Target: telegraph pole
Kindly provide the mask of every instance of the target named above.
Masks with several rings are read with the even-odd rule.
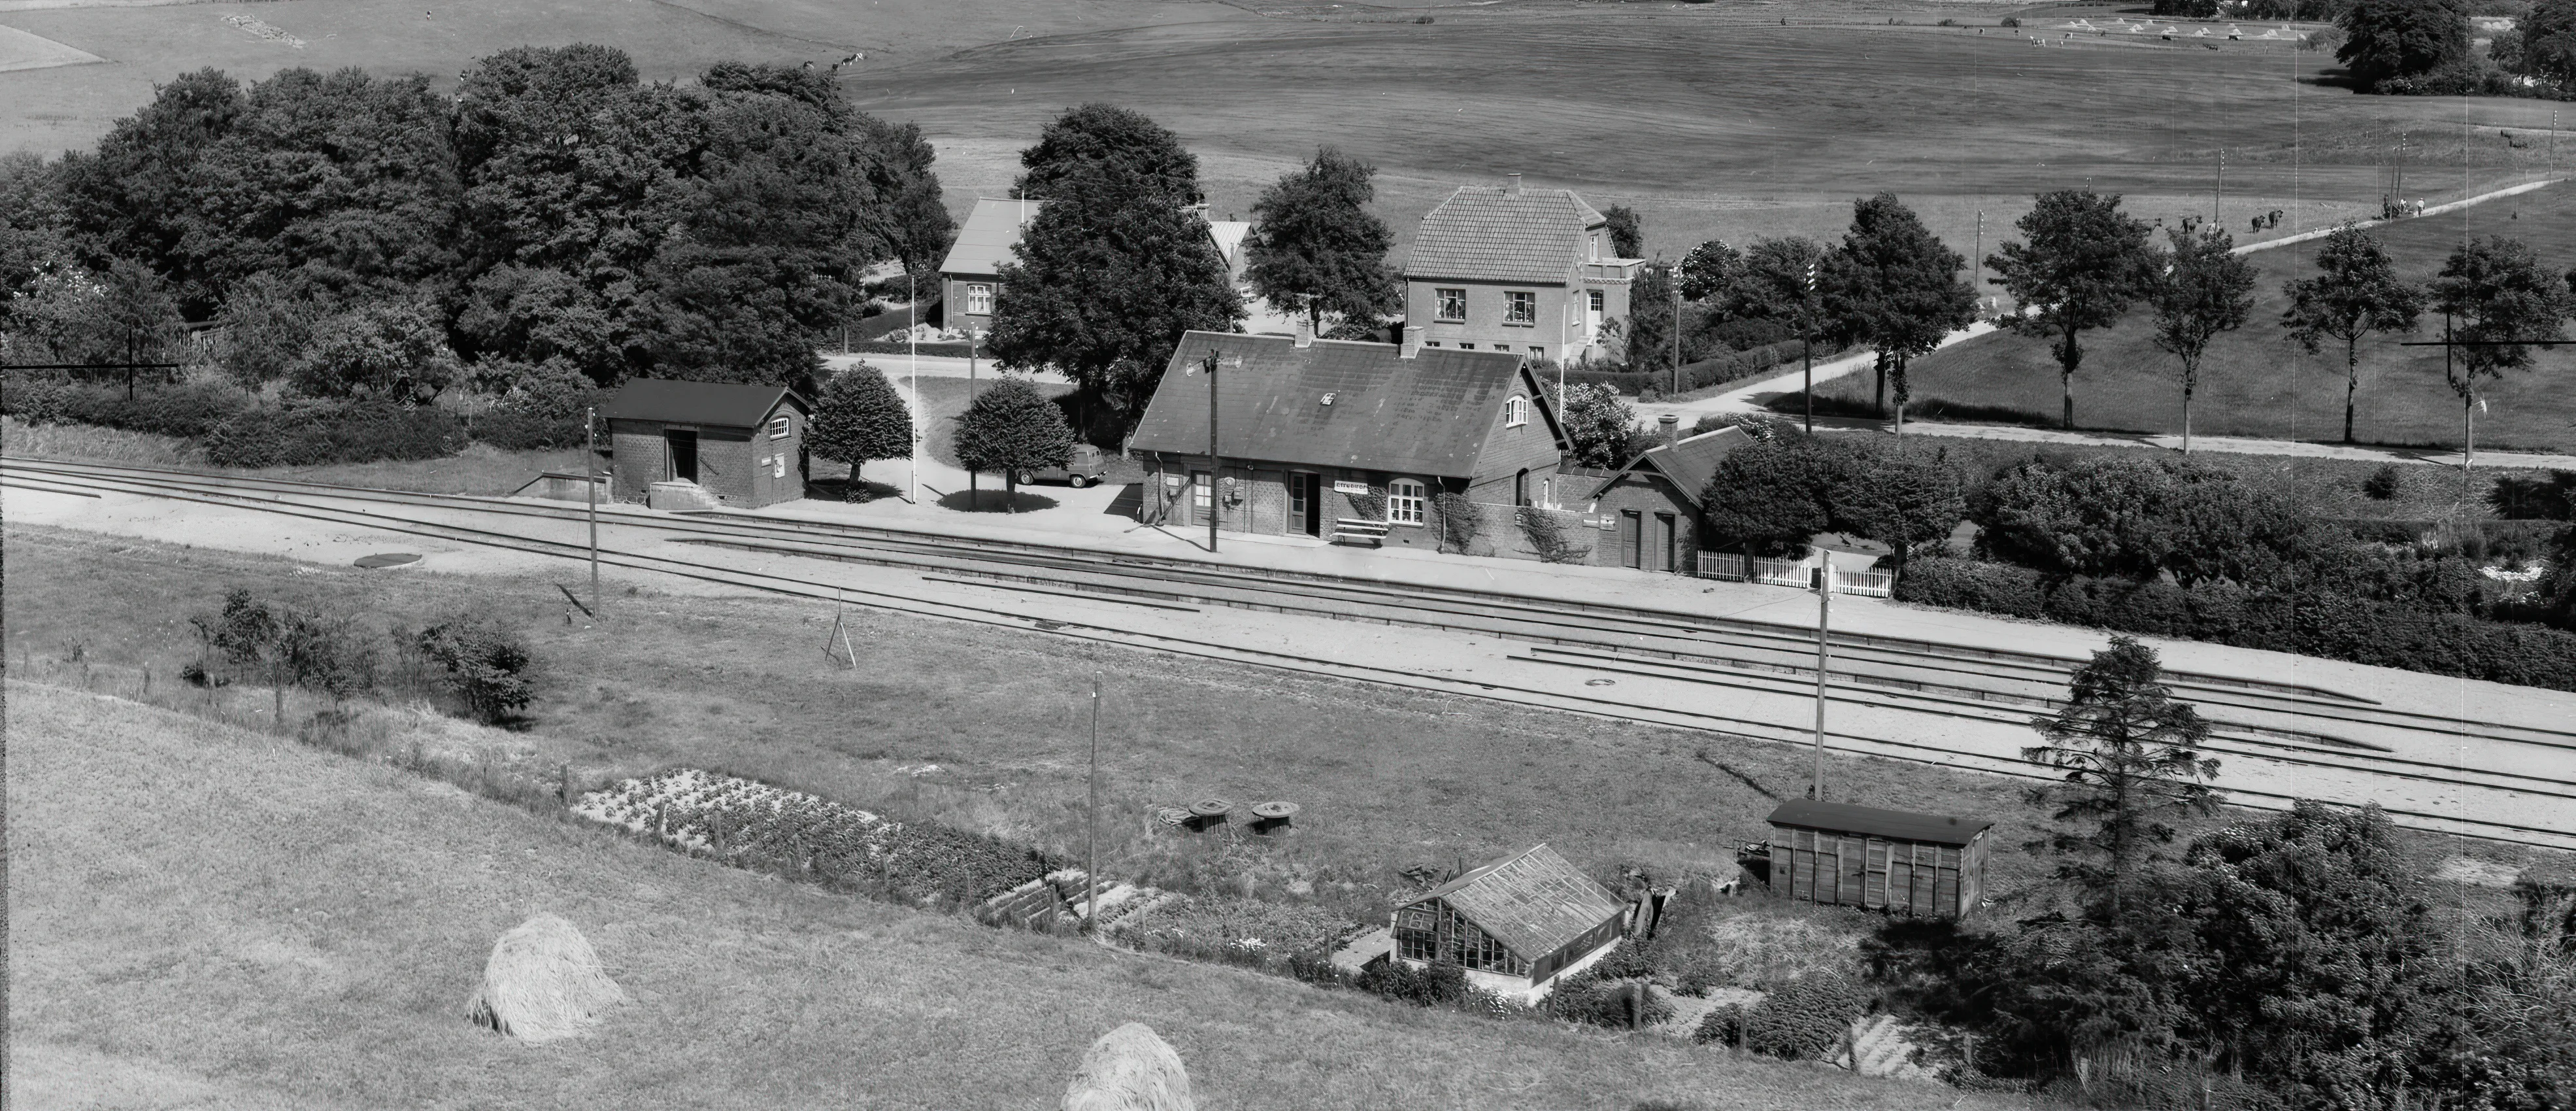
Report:
[[[1804,280],[1805,299],[1801,306],[1800,331],[1802,350],[1804,413],[1804,431],[1812,437],[1814,419],[1811,333],[1814,323],[1814,298],[1817,280],[1817,263],[1811,262],[1806,269]]]
[[[1671,324],[1672,334],[1672,368],[1669,394],[1677,395],[1682,391],[1679,385],[1681,362],[1681,299],[1679,265],[1667,267],[1667,283],[1670,288],[1672,312]]]
[[[1083,925],[1086,932],[1096,931],[1098,883],[1097,856],[1097,823],[1099,807],[1098,757],[1101,681],[1096,672],[1091,691],[1091,707],[1087,825],[1086,836],[1086,891]]]
[[[1213,555],[1218,549],[1218,526],[1223,504],[1219,489],[1222,483],[1222,465],[1219,449],[1218,431],[1219,425],[1217,371],[1220,359],[1216,349],[1211,348],[1206,359],[1210,421],[1209,438],[1209,455],[1211,462],[1209,485],[1208,549]]]
[[[1817,638],[1816,699],[1811,792],[1815,802],[1824,803],[1824,746],[1826,719],[1827,671],[1830,657],[1829,646],[1830,599],[1834,584],[1831,551],[1826,549],[1822,554],[1819,582],[1819,624]]]
[[[907,273],[908,295],[911,301],[912,325],[907,330],[911,345],[909,383],[912,399],[910,418],[912,445],[908,458],[908,501],[916,505],[920,502],[919,466],[922,438],[920,401],[918,393],[918,329],[920,325],[917,289],[917,274]]]
[[[596,406],[585,408],[585,487],[588,501],[589,567],[592,618],[597,621],[601,606],[600,589],[598,533],[598,488],[602,478],[596,460]]]
[[[2213,196],[2213,212],[2212,223],[2213,227],[2221,227],[2223,223],[2220,213],[2223,200],[2224,174],[2224,151],[2222,147],[2217,153],[2217,173]]]

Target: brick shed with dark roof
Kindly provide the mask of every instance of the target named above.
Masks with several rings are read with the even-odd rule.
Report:
[[[1431,505],[1442,493],[1502,504],[1526,504],[1556,472],[1565,443],[1549,394],[1517,355],[1444,349],[1403,350],[1393,345],[1193,331],[1182,339],[1127,447],[1146,461],[1149,485],[1139,510],[1145,521],[1204,526],[1214,508],[1220,530],[1330,537],[1344,520],[1382,525],[1386,544],[1438,546]],[[1209,380],[1202,367],[1211,350],[1221,357],[1215,386],[1222,474],[1209,481]]]
[[[1740,428],[1731,427],[1654,445],[1613,471],[1584,473],[1601,476],[1575,492],[1594,514],[1614,518],[1613,531],[1592,550],[1594,564],[1682,574],[1695,574],[1697,555],[1705,543],[1701,498],[1720,461],[1750,440]]]
[[[1455,964],[1488,987],[1512,992],[1540,989],[1558,977],[1587,963],[1619,938],[1627,922],[1626,904],[1542,843],[1526,851],[1487,862],[1396,908],[1391,921],[1396,957],[1417,964]]]
[[[1614,354],[1602,346],[1605,326],[1629,313],[1629,290],[1641,262],[1612,254],[1605,216],[1571,190],[1521,187],[1517,173],[1504,186],[1462,186],[1422,219],[1400,272],[1407,283],[1405,336],[1438,348],[1506,351],[1548,360],[1583,361]]]
[[[612,497],[626,501],[644,501],[654,482],[692,482],[718,505],[752,508],[803,497],[802,450],[811,405],[800,395],[787,387],[634,378],[623,385],[600,412],[608,427]]]
[[[1891,810],[1844,803],[1792,800],[1781,804],[1767,819],[1774,832],[1769,849],[1768,882],[1775,893],[1813,902],[1862,907],[1921,917],[1965,917],[1980,904],[1992,821]]]

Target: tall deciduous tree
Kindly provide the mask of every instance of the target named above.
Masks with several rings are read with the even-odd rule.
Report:
[[[1721,299],[1734,282],[1743,262],[1742,253],[1720,240],[1710,240],[1695,247],[1684,256],[1680,264],[1681,293],[1685,300],[1699,302]]]
[[[864,113],[855,113],[854,125],[868,140],[874,154],[868,169],[876,200],[864,217],[877,238],[883,241],[908,273],[922,273],[936,268],[954,239],[957,223],[942,199],[942,187],[934,169],[935,151],[916,123],[894,124]]]
[[[1976,293],[1959,275],[1967,260],[1937,239],[1893,193],[1882,193],[1854,202],[1854,219],[1840,250],[1833,253],[1824,271],[1826,314],[1847,321],[1854,338],[1877,349],[1883,370],[1893,372],[1881,382],[1882,412],[1886,386],[1895,387],[1896,433],[1902,435],[1904,406],[1910,398],[1909,359],[1930,353],[1952,332],[1974,322]]]
[[[183,75],[155,89],[154,99],[129,117],[118,120],[90,154],[67,154],[61,167],[70,229],[102,255],[141,261],[171,280],[189,317],[202,320],[221,301],[203,247],[210,234],[192,202],[201,162],[229,131],[247,104],[239,82],[211,67]],[[103,266],[103,256],[83,260]]]
[[[2311,354],[2320,354],[2327,339],[2341,341],[2346,358],[2347,390],[2343,443],[2354,443],[2359,344],[2370,335],[2382,332],[2413,331],[2424,303],[2423,291],[2397,277],[2393,261],[2375,238],[2348,223],[2329,233],[2317,255],[2318,277],[2291,280],[2284,288],[2292,303],[2282,316],[2282,326]]]
[[[2519,43],[2511,58],[2498,58],[2508,69],[2543,79],[2563,89],[2576,84],[2576,0],[2539,0],[2513,31],[2496,35],[2496,45],[2503,48],[2509,42]]]
[[[1280,308],[1293,309],[1302,303],[1316,334],[1325,334],[1325,318],[1371,326],[1401,306],[1401,285],[1385,258],[1393,237],[1383,222],[1366,210],[1373,199],[1375,168],[1328,146],[1319,150],[1311,163],[1286,175],[1266,189],[1253,208],[1255,226],[1247,244],[1246,276],[1254,292]]]
[[[1563,418],[1573,461],[1578,466],[1603,469],[1624,466],[1641,446],[1634,412],[1614,388],[1604,383],[1587,383],[1571,386],[1566,393]]]
[[[1046,126],[1037,143],[1021,153],[1024,171],[1013,183],[1012,196],[1053,201],[1075,197],[1093,177],[1124,182],[1128,188],[1149,191],[1176,207],[1201,201],[1197,158],[1183,146],[1178,136],[1139,111],[1104,103],[1089,103],[1068,110]]]
[[[1802,340],[1802,348],[1811,348],[1813,340],[1827,331],[1831,323],[1822,291],[1822,274],[1829,251],[1824,246],[1799,236],[1757,240],[1747,248],[1733,281],[1717,309],[1723,317],[1772,321]],[[1808,431],[1812,431],[1813,390],[1806,389]],[[1811,366],[1811,351],[1802,359]]]
[[[2022,334],[2054,340],[2052,351],[2060,366],[2064,425],[2076,426],[2071,382],[2083,359],[2079,339],[2083,331],[2114,326],[2153,276],[2147,224],[2119,211],[2120,197],[2099,195],[2089,190],[2062,190],[2039,195],[2033,209],[2015,222],[2026,241],[2006,243],[1986,261],[1999,274],[1998,280],[2018,301],[2018,311],[2007,323]]]
[[[840,370],[822,387],[804,446],[812,455],[847,464],[851,468],[844,500],[854,500],[864,463],[878,459],[909,458],[914,448],[912,414],[904,401],[879,370],[863,362]]]
[[[370,303],[326,319],[315,326],[308,345],[289,371],[288,383],[296,392],[312,397],[378,399],[410,404],[426,403],[455,381],[460,372],[435,309],[423,304]]]
[[[2474,447],[2474,422],[2482,382],[2501,378],[2505,371],[2530,366],[2530,345],[2500,341],[2557,339],[2576,302],[2567,283],[2542,269],[2528,243],[2495,235],[2477,239],[2455,250],[2431,285],[2433,305],[2460,324],[2449,338],[2485,343],[2449,349],[2445,367],[2449,385],[2464,403],[2464,469],[2469,466]]]
[[[1178,339],[1189,330],[1233,331],[1245,311],[1201,216],[1175,203],[1166,180],[1123,176],[1111,162],[1044,206],[1023,232],[1015,264],[1004,266],[988,348],[1003,366],[1018,369],[1055,368],[1077,383],[1087,406],[1104,408],[1122,434],[1149,401]]]
[[[1075,437],[1060,408],[1024,380],[1008,377],[977,395],[957,422],[954,444],[959,463],[970,472],[1000,471],[1006,479],[1006,501],[1015,512],[1016,480],[1022,471],[1066,466],[1070,462]]]
[[[2210,728],[2191,705],[2176,701],[2162,678],[2158,653],[2130,637],[2113,635],[2110,645],[2074,674],[2068,703],[2057,714],[2030,722],[2047,742],[2024,750],[2025,759],[2060,771],[2061,782],[2029,791],[2030,801],[2048,808],[2061,829],[2029,847],[2061,856],[2056,875],[2079,886],[2091,911],[2112,922],[2120,919],[2123,903],[2177,832],[2170,820],[2215,813],[2221,797],[2208,783],[2220,771],[2218,761],[2201,756]]]
[[[133,363],[174,361],[185,349],[185,332],[179,303],[164,278],[141,263],[125,259],[114,260],[101,281],[98,295],[89,301],[77,326],[88,335],[90,360],[122,363],[128,398],[133,398],[139,371]]]
[[[0,155],[0,332],[20,331],[12,322],[19,300],[34,296],[39,278],[75,264],[67,235],[61,163],[49,163],[29,150]]]
[[[1618,258],[1643,258],[1643,238],[1641,217],[1632,209],[1623,205],[1614,205],[1603,213],[1613,252]]]
[[[2453,0],[2355,0],[2337,20],[2346,37],[2337,54],[2356,85],[2367,93],[2390,78],[2428,73],[2469,57],[2469,22],[2466,8]]]
[[[292,295],[278,276],[258,273],[234,287],[219,316],[216,363],[235,383],[251,393],[286,376],[309,344],[316,321],[312,303]]]
[[[2249,316],[2254,297],[2255,273],[2252,264],[2234,252],[2231,235],[2213,227],[2197,231],[2169,231],[2170,252],[2148,293],[2154,312],[2155,346],[2176,356],[2182,364],[2183,408],[2183,452],[2190,452],[2194,395],[2208,344],[2219,334],[2240,328]]]

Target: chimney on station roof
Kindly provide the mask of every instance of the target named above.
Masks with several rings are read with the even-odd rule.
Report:
[[[1518,172],[1508,173],[1504,193],[1508,197],[1518,197],[1521,192],[1522,174]]]
[[[1315,338],[1311,319],[1304,311],[1296,313],[1294,339],[1294,346],[1301,349],[1311,347]]]
[[[1663,445],[1669,448],[1677,444],[1679,437],[1680,418],[1674,413],[1665,413],[1658,417],[1658,423]]]

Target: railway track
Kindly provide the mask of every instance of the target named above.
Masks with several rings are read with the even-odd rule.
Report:
[[[1812,694],[1814,630],[1751,620],[1459,587],[1434,587],[1026,542],[926,535],[882,526],[785,520],[728,512],[676,515],[603,507],[601,523],[709,552],[707,561],[604,546],[602,563],[738,586],[1061,635],[1771,741],[1806,742],[1809,729],[1765,716],[1723,713],[1725,701]],[[2576,731],[2417,713],[2344,691],[2235,675],[2174,672],[2174,686],[2217,724],[2212,751],[2313,776],[2456,793],[2459,810],[2385,803],[2394,818],[2412,826],[2515,842],[2576,849],[2576,778],[2539,769],[2576,750]],[[2020,723],[2059,704],[2076,659],[2042,653],[1837,632],[1831,701],[1909,719],[1991,727],[2011,744],[1925,743],[1920,732],[1897,728],[1827,735],[1829,749],[2040,779],[2016,750],[2030,736]],[[528,534],[583,519],[583,507],[8,457],[0,459],[0,486],[78,495],[125,494],[227,506],[554,556],[583,557],[585,546]],[[1124,621],[1063,615],[1065,600],[1162,612],[1226,608],[1462,633],[1525,645],[1512,659],[1536,673],[1576,670],[1684,685],[1719,696],[1708,710],[1526,688],[1139,629]],[[775,560],[832,560],[909,572],[962,598],[859,588],[720,562],[733,551]],[[2425,745],[2475,743],[2544,759],[2485,759],[2472,766],[2426,759]],[[2230,793],[2255,806],[2285,806],[2289,794],[2226,784]],[[471,514],[472,525],[425,518],[421,511]],[[2536,823],[2497,816],[2536,810],[2548,817]]]

